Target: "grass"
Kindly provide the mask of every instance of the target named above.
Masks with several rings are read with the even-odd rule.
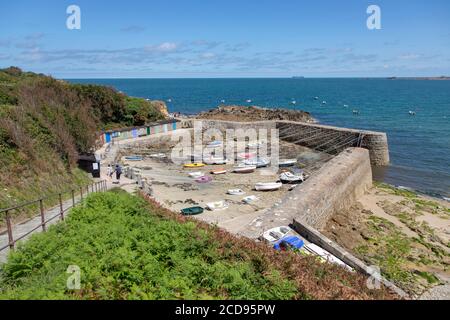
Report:
[[[10,255],[0,274],[0,299],[353,299],[394,298],[386,289],[370,290],[365,287],[366,279],[361,275],[350,273],[342,268],[329,264],[317,262],[313,257],[304,257],[293,252],[278,252],[264,245],[242,238],[237,238],[218,228],[170,212],[140,197],[127,194],[121,191],[89,195],[83,205],[74,209],[65,221],[49,228],[48,232],[34,235]],[[66,286],[68,275],[66,271],[69,265],[78,265],[81,271],[81,290],[69,290]]]

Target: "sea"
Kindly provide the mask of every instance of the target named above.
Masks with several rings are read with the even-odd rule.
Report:
[[[184,114],[193,114],[216,107],[223,103],[229,105],[255,105],[264,107],[296,109],[310,112],[312,116],[322,124],[386,132],[388,137],[391,164],[386,167],[374,168],[374,179],[394,185],[412,189],[433,196],[450,198],[450,81],[445,81],[369,78],[237,78],[215,79],[67,79],[72,82],[107,85],[132,96],[165,101],[170,112],[180,112]]]

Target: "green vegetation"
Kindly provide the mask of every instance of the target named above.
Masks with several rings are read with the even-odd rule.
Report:
[[[22,71],[18,68],[12,67],[0,70],[0,191],[0,208],[9,207],[21,202],[50,194],[57,190],[87,183],[88,178],[75,169],[79,153],[90,152],[95,146],[101,129],[139,125],[164,118],[161,103],[137,98],[131,98],[108,87],[93,85],[70,84],[47,76]]]
[[[366,279],[358,274],[350,273],[339,267],[330,264],[317,262],[313,257],[303,257],[293,252],[278,252],[262,244],[233,236],[217,228],[170,212],[140,197],[117,190],[108,193],[93,194],[80,206],[74,209],[65,221],[49,228],[48,232],[34,235],[10,255],[0,274],[0,299],[349,299],[394,298],[384,289],[370,291],[365,285]],[[69,276],[66,272],[69,265],[78,265],[81,271],[81,290],[69,290],[66,285]]]

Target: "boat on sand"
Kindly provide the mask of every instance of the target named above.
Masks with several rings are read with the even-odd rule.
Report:
[[[278,166],[281,167],[286,167],[293,166],[297,163],[297,159],[280,159],[279,162]]]
[[[279,177],[281,182],[285,184],[298,184],[304,181],[304,177],[302,173],[298,174],[294,174],[290,172],[282,172]]]
[[[253,203],[254,202],[260,199],[254,195],[249,195],[251,196],[247,196],[242,199],[243,202],[247,204]]]
[[[226,174],[227,170],[223,168],[219,168],[221,169],[212,170],[211,173],[211,174],[215,175]]]
[[[195,215],[203,213],[204,209],[202,207],[196,206],[194,207],[185,208],[181,210],[181,214],[186,216]]]
[[[256,170],[256,166],[252,165],[238,165],[240,166],[236,166],[233,168],[233,172],[238,173],[250,173],[255,171]]]
[[[255,190],[258,191],[274,191],[279,189],[282,187],[282,183],[280,182],[270,182],[266,183],[257,183],[255,186]]]
[[[207,209],[212,211],[223,210],[228,208],[228,205],[226,201],[222,200],[223,201],[211,202],[206,204]]]
[[[242,195],[246,193],[241,189],[229,189],[227,192],[227,194],[232,195]]]
[[[208,176],[202,176],[194,180],[198,183],[207,183],[212,181],[212,178]]]
[[[186,165],[185,163],[183,167],[186,168],[194,168],[203,167],[206,165],[202,163],[187,163]]]
[[[192,178],[196,178],[195,179],[200,177],[204,175],[202,172],[198,171],[196,172],[192,172],[187,174]]]

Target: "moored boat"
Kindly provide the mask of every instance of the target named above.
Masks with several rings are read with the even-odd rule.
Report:
[[[125,160],[132,161],[142,161],[143,159],[143,157],[141,156],[125,156]]]
[[[213,171],[212,169],[211,174],[215,175],[226,174],[227,170],[226,170],[222,168],[214,170]]]
[[[272,244],[289,234],[294,234],[294,232],[290,227],[286,226],[282,226],[278,227],[272,228],[266,231],[260,236],[260,240],[264,241],[270,244]]]
[[[185,208],[181,210],[181,214],[187,216],[200,214],[204,212],[204,209],[202,207],[196,206],[194,207]]]
[[[194,180],[198,183],[207,183],[212,181],[212,178],[208,176],[202,176]]]
[[[259,198],[254,195],[249,195],[251,196],[247,196],[242,199],[243,202],[249,204],[258,200],[258,199]]]
[[[297,249],[297,250],[301,249],[304,245],[304,241],[298,237],[296,236],[285,236],[274,244],[273,247],[276,250],[281,251],[285,251],[291,249]]]
[[[207,209],[211,210],[212,211],[223,210],[228,208],[228,205],[226,201],[222,200],[222,201],[211,202],[206,204]]]
[[[240,166],[236,166],[233,168],[233,172],[238,173],[251,173],[255,171],[256,170],[256,166],[248,165],[238,165]]]
[[[227,192],[227,194],[232,195],[243,195],[246,193],[241,189],[229,189]]]
[[[297,163],[297,159],[280,159],[279,162],[279,167],[286,167],[293,166]]]
[[[258,191],[274,191],[279,189],[282,187],[282,183],[280,182],[271,182],[267,183],[259,183],[255,184],[255,190]]]
[[[350,271],[354,271],[354,269],[349,266],[341,260],[336,257],[327,251],[323,249],[315,244],[311,243],[309,243],[303,247],[303,251],[308,254],[313,254],[318,256],[321,260],[321,261],[336,264]]]
[[[200,177],[204,175],[202,172],[196,171],[198,172],[192,172],[188,174],[191,178],[195,178],[195,179]]]
[[[304,177],[302,173],[298,174],[293,174],[290,172],[282,172],[279,177],[281,182],[285,184],[298,184],[304,181]]]
[[[248,159],[244,161],[244,164],[250,166],[256,166],[256,168],[259,168],[266,167],[270,164],[270,160],[265,158],[258,158],[260,157],[253,159]]]
[[[204,158],[203,161],[205,164],[212,165],[220,165],[227,164],[228,162],[228,160],[222,157],[211,157],[207,158]]]
[[[198,162],[196,163],[188,163],[183,165],[184,168],[192,168],[203,167],[206,165],[202,163],[198,163]]]

